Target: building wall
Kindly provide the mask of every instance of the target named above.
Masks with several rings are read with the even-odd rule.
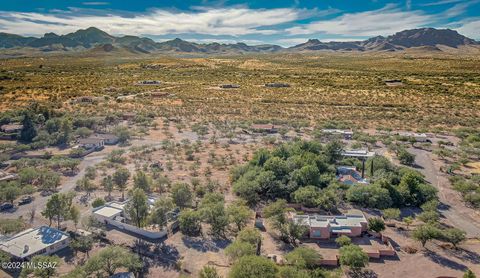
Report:
[[[351,231],[350,236],[354,237],[361,236],[362,232],[362,227],[351,227]]]
[[[43,249],[38,251],[37,252],[30,255],[23,260],[29,260],[33,257],[37,255],[51,255],[69,246],[70,240],[70,238],[67,238]],[[19,258],[17,258],[21,260],[23,259]]]
[[[152,239],[159,239],[164,237],[168,234],[166,230],[156,231],[148,231],[129,224],[120,222],[115,220],[103,217],[97,217],[98,220],[116,227],[121,230],[125,230],[139,235],[145,237]]]
[[[325,228],[310,228],[310,232],[309,234],[310,238],[315,239],[329,239],[331,235],[328,227],[323,227]]]
[[[327,266],[338,266],[338,259],[321,259],[319,263],[320,265]]]

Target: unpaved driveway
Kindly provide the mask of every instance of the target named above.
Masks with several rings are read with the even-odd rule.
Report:
[[[467,233],[467,237],[480,237],[480,217],[476,211],[465,206],[459,193],[454,190],[450,187],[450,183],[445,175],[438,170],[439,166],[432,160],[431,153],[422,149],[410,148],[409,151],[416,155],[416,164],[422,167],[418,170],[425,175],[425,179],[438,189],[438,196],[441,203],[443,204],[440,209],[441,214],[445,217],[448,222],[454,226],[465,231]]]

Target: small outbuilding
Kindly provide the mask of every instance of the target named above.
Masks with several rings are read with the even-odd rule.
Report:
[[[236,84],[223,84],[219,85],[220,88],[225,89],[229,89],[240,88],[240,85]]]
[[[277,82],[273,83],[267,83],[266,82],[265,87],[276,88],[283,88],[290,87],[290,84],[286,83],[280,83]]]
[[[0,127],[0,131],[7,134],[12,134],[20,132],[22,130],[23,126],[22,124],[6,124],[1,126]]]
[[[101,138],[91,137],[87,138],[82,138],[78,140],[78,145],[83,148],[88,150],[91,149],[100,149],[104,147],[105,143],[105,139]]]
[[[118,143],[119,141],[119,137],[113,134],[99,133],[91,136],[88,138],[93,138],[102,139],[104,140],[104,144],[107,145],[114,145]]]
[[[253,124],[252,126],[251,124],[251,128],[254,132],[263,133],[277,133],[279,127],[272,124]]]

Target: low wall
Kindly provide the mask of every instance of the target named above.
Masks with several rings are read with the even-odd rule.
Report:
[[[106,219],[105,221],[109,224],[116,227],[121,230],[125,230],[142,236],[151,239],[159,239],[164,237],[168,234],[165,230],[159,231],[151,231],[145,230],[129,224],[120,222],[110,219]]]
[[[319,265],[324,266],[338,266],[338,259],[322,259],[319,261]]]
[[[381,249],[379,250],[380,256],[395,256],[396,254],[395,250],[390,248],[386,248],[388,249]]]

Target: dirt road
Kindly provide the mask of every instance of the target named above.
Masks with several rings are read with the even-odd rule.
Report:
[[[418,170],[425,175],[425,179],[438,189],[438,195],[439,199],[442,204],[440,211],[449,223],[458,228],[464,230],[469,238],[476,237],[480,237],[480,218],[478,212],[465,206],[461,198],[460,194],[452,189],[446,176],[438,170],[439,166],[432,160],[431,153],[422,149],[410,148],[409,151],[416,155],[416,162],[421,168]]]
[[[86,168],[90,166],[94,166],[104,160],[107,154],[102,154],[93,154],[86,157],[82,160],[80,164],[78,173],[74,176],[68,177],[62,184],[60,188],[59,192],[66,192],[74,190],[77,181],[84,176]],[[29,218],[29,214],[33,207],[35,209],[37,214],[45,208],[46,203],[50,196],[42,196],[39,194],[35,194],[35,199],[31,204],[16,207],[16,210],[10,213],[6,213],[2,214],[2,217],[11,218],[17,218],[21,216],[27,219]],[[34,224],[41,224],[36,222],[39,220],[37,216]]]

